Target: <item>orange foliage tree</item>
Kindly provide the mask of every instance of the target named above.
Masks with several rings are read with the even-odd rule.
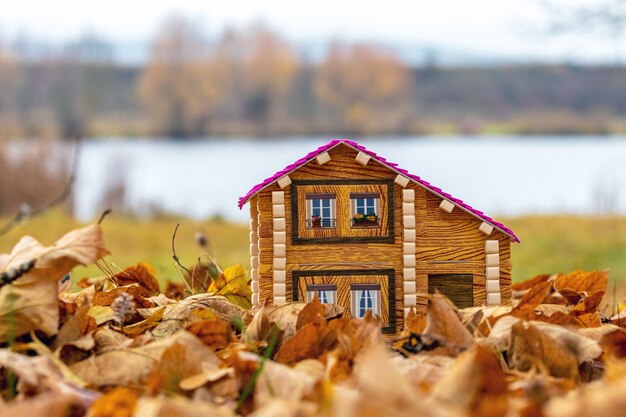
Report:
[[[198,26],[192,22],[180,17],[172,17],[164,25],[152,46],[150,59],[141,76],[139,83],[139,96],[156,131],[174,137],[180,137],[203,134],[207,130],[215,115],[219,104],[224,94],[223,81],[225,75],[220,66],[209,57],[210,44]]]
[[[411,85],[409,69],[395,55],[367,45],[359,44],[349,46],[335,44],[317,70],[315,85],[316,96],[325,105],[325,116],[331,125],[339,124],[347,132],[363,133],[387,130],[399,125],[400,120],[404,117],[408,99],[407,91]]]

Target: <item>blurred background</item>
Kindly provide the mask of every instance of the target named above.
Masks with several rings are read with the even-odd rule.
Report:
[[[104,225],[114,261],[122,267],[143,259],[152,262],[163,277],[172,277],[171,235],[176,222],[181,222],[180,255],[192,263],[198,252],[192,236],[199,231],[208,236],[210,253],[222,264],[248,263],[247,210],[237,210],[237,198],[258,182],[334,137],[347,136],[511,226],[523,241],[513,249],[514,279],[580,268],[611,268],[611,276],[626,285],[626,18],[626,0],[563,0],[389,1],[374,3],[320,0],[307,6],[283,0],[214,2],[210,1],[108,1],[105,7],[72,0],[47,3],[25,0],[4,5],[0,18],[0,249],[8,252],[19,236],[29,233],[48,243],[75,224],[95,219],[108,207],[115,213]]]

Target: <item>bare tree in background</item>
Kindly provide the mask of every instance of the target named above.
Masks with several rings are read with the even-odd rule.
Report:
[[[152,46],[150,59],[141,76],[139,83],[140,98],[158,133],[165,134],[175,138],[204,134],[211,122],[223,94],[223,79],[224,75],[219,66],[209,59],[209,43],[202,31],[196,24],[181,17],[172,17],[163,26]]]
[[[553,0],[543,0],[542,4],[546,11],[550,20],[548,29],[551,34],[561,34],[571,32],[595,33],[609,39],[614,43],[616,64],[621,62],[621,48],[623,44],[626,27],[626,0],[614,0],[570,1],[557,3]]]
[[[407,104],[407,91],[410,85],[410,74],[408,68],[394,55],[369,46],[360,44],[347,46],[336,44],[330,50],[325,60],[318,68],[316,77],[315,90],[320,101],[324,103],[328,110],[327,115],[330,119],[341,118],[337,125],[342,126],[346,133],[364,133],[375,130],[385,130],[398,125],[398,118],[403,114],[402,110]],[[334,120],[329,120],[331,125],[337,124]]]

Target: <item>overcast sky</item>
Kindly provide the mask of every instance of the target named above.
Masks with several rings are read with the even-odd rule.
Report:
[[[479,55],[519,59],[560,60],[596,60],[613,61],[616,50],[615,43],[599,38],[581,35],[553,38],[539,34],[545,22],[538,0],[394,0],[374,1],[352,0],[319,0],[307,2],[288,0],[178,0],[109,0],[105,2],[90,2],[82,0],[0,0],[3,4],[0,15],[0,35],[10,39],[20,32],[36,39],[56,42],[71,39],[87,31],[94,32],[118,44],[126,42],[141,43],[150,39],[166,16],[177,13],[190,17],[204,26],[209,33],[216,33],[228,25],[241,25],[257,21],[266,23],[296,42],[305,43],[326,41],[330,39],[364,40],[399,45],[418,45],[452,49]],[[560,0],[571,4],[575,0]]]

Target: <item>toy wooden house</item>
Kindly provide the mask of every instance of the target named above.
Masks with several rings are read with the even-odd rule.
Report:
[[[253,304],[310,301],[316,293],[322,302],[338,304],[344,308],[344,315],[362,317],[368,309],[381,318],[386,333],[400,332],[404,315],[412,308],[427,308],[427,295],[437,289],[446,295],[459,307],[509,303],[511,298],[510,243],[520,241],[510,229],[445,192],[352,141],[332,140],[254,187],[239,200],[239,208],[250,202],[250,243]]]

